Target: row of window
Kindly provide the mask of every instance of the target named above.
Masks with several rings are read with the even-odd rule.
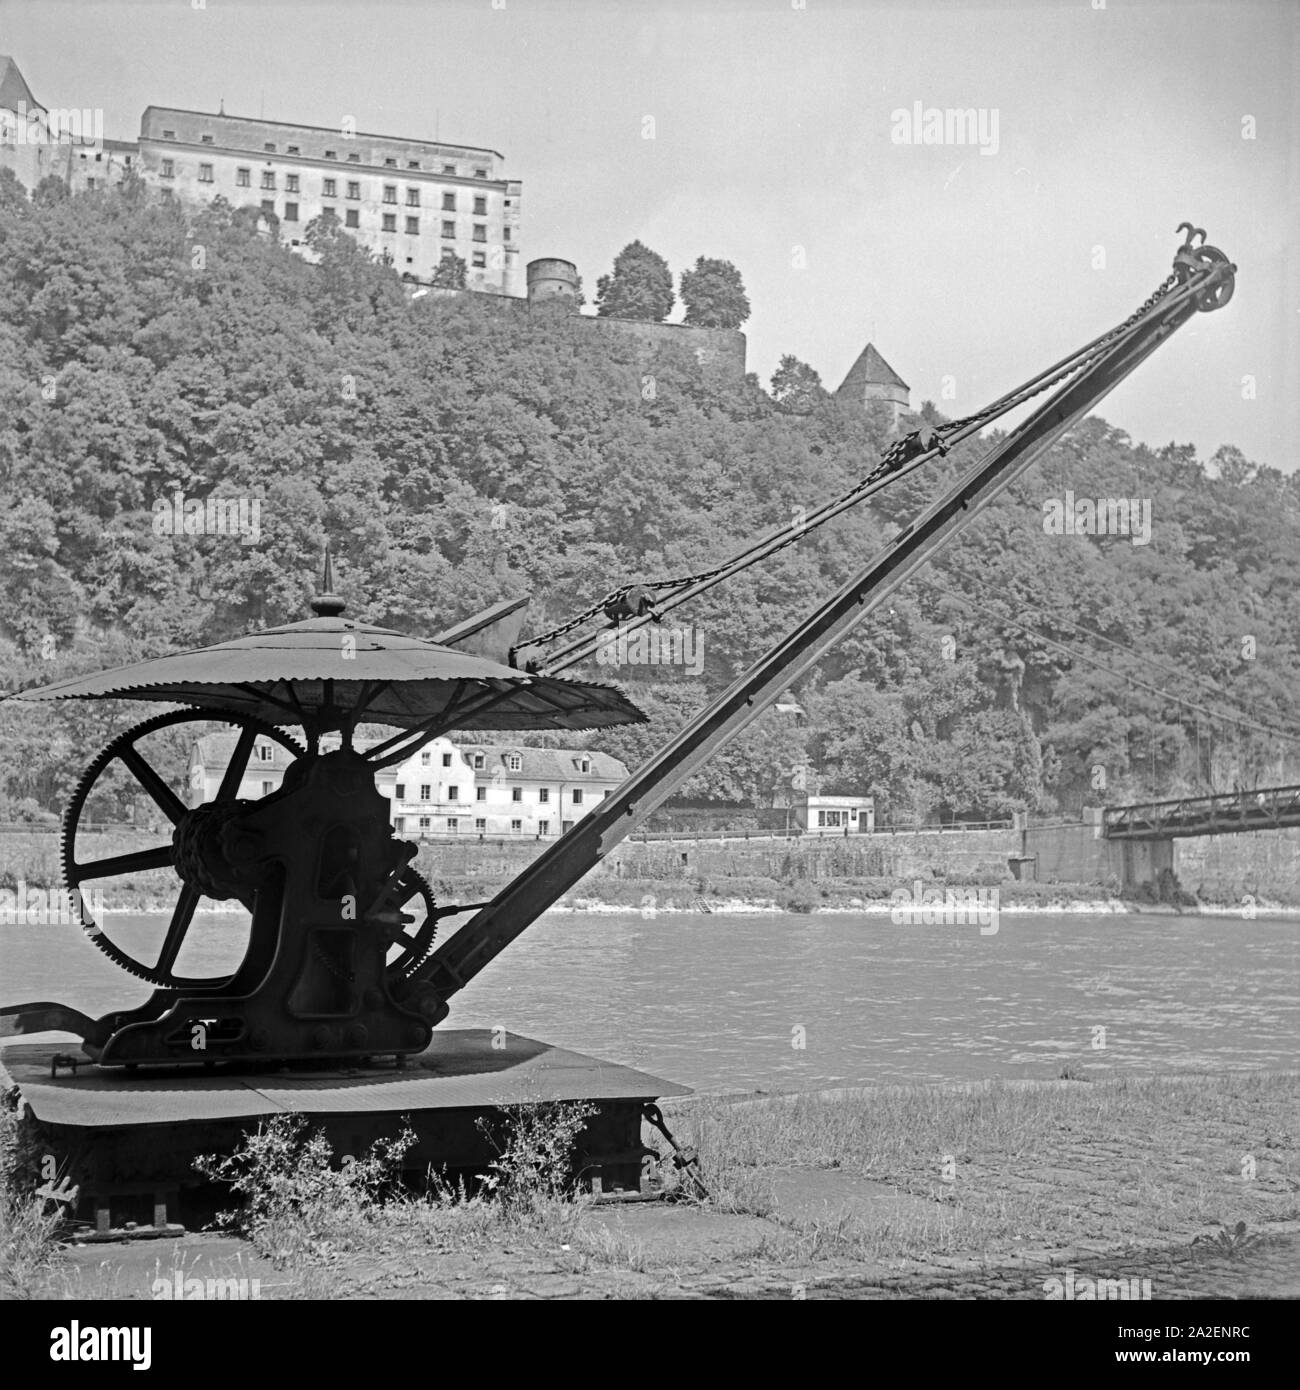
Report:
[[[277,174],[273,171],[262,171],[259,185],[263,191],[277,191]],[[209,163],[199,163],[198,181],[202,183],[215,183],[214,166]],[[236,170],[236,187],[251,188],[251,168],[241,167]],[[346,181],[346,199],[353,201],[362,200],[360,181]],[[293,194],[301,193],[300,175],[287,174],[285,178],[285,192]],[[322,182],[322,197],[330,198],[337,197],[337,179],[325,178]],[[420,189],[409,187],[406,191],[406,207],[421,207]],[[382,201],[386,204],[397,205],[397,185],[384,185]],[[473,216],[488,216],[486,197],[476,196],[473,200]],[[443,211],[457,211],[456,196],[453,192],[443,192],[441,206]],[[175,161],[164,158],[161,162],[161,178],[175,178]]]
[[[485,769],[487,754],[475,751],[468,756],[472,766],[476,771]],[[506,759],[508,770],[517,772],[522,770],[522,755],[518,753],[506,754]],[[583,756],[576,759],[579,771],[585,774],[591,772],[591,761],[589,757]],[[453,767],[453,754],[444,751],[441,755],[441,765],[445,768]],[[420,758],[421,766],[430,766],[433,754],[430,750],[421,751]]]
[[[458,175],[458,166],[453,163],[441,163],[440,173],[454,176]],[[487,167],[475,166],[472,170],[473,176],[479,178],[488,178],[489,171]],[[293,144],[286,145],[285,154],[301,157],[301,146]],[[215,136],[206,133],[200,135],[200,143],[204,145],[215,145]],[[389,156],[383,159],[384,167],[397,168],[400,164],[396,157]],[[405,166],[408,170],[422,170],[421,161],[407,159]],[[273,142],[264,142],[263,149],[265,153],[277,154],[277,145]],[[168,140],[177,139],[175,129],[163,129],[162,138]],[[347,163],[362,163],[360,153],[347,153]],[[337,159],[337,151],[328,149],[323,152],[326,159]]]
[[[418,802],[428,802],[434,800],[431,784],[420,784]],[[460,801],[460,789],[458,785],[448,785],[445,800],[451,802]],[[584,805],[584,790],[579,788],[571,791],[571,801],[573,805]],[[401,802],[406,800],[406,783],[397,783],[395,787],[395,800]],[[548,804],[550,800],[550,788],[543,787],[538,790],[538,800],[540,804]],[[523,802],[523,787],[515,786],[510,789],[512,802]],[[488,787],[475,787],[475,800],[482,802],[488,800]],[[608,790],[601,793],[601,801],[609,796]]]
[[[420,816],[417,820],[417,830],[421,832],[432,832],[435,828],[433,824],[434,817]],[[536,824],[537,834],[545,836],[552,834],[550,819],[540,819]],[[453,833],[459,833],[461,817],[450,816],[446,818],[446,831]],[[480,833],[487,832],[487,818],[475,818],[473,822],[474,830]],[[522,819],[511,819],[510,827],[511,833],[523,833],[523,823]],[[400,834],[407,831],[404,817],[397,817],[393,828]],[[562,831],[572,830],[573,822],[565,819],[562,823]]]

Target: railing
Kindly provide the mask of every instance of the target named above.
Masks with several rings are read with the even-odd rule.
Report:
[[[1101,819],[1104,838],[1135,839],[1184,837],[1300,826],[1300,786],[1286,786],[1207,796],[1181,798],[1105,808]]]

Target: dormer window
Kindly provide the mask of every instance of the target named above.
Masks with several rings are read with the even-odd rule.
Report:
[[[168,129],[164,129],[162,133],[162,138],[168,140],[175,140],[176,136],[175,130]]]
[[[580,772],[585,774],[590,772],[591,768],[591,763],[589,757],[583,757],[578,760]]]
[[[289,145],[287,148],[287,153],[291,155],[300,155],[300,146],[296,145]]]
[[[276,152],[276,145],[272,142],[266,142],[263,147],[265,152],[272,153]]]
[[[201,143],[205,145],[210,145],[214,144],[214,136],[210,134],[203,134],[201,137]]]
[[[485,766],[485,756],[481,753],[475,753],[473,756],[472,765],[475,770],[482,770]]]
[[[516,753],[512,753],[507,756],[507,766],[509,771],[520,771],[522,768],[522,758],[520,754]]]

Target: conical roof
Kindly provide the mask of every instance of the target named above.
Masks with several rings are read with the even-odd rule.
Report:
[[[33,96],[14,59],[7,55],[0,55],[0,109],[17,112],[23,103],[27,112],[37,109],[45,110]]]
[[[839,388],[839,393],[851,389],[855,392],[868,385],[884,385],[910,389],[907,384],[884,359],[870,341],[861,352]]]
[[[647,717],[616,687],[532,674],[446,646],[346,618],[337,611],[341,602],[326,594],[317,600],[318,617],[250,634],[213,646],[160,657],[15,693],[9,698],[38,701],[78,698],[169,702],[252,715],[277,725],[304,725],[322,730],[339,726],[340,717],[410,729],[584,730],[645,721]]]

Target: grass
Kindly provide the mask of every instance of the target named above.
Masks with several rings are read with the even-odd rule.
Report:
[[[735,1104],[717,1100],[679,1106],[671,1122],[683,1141],[695,1147],[715,1205],[723,1210],[771,1216],[770,1174],[794,1169],[839,1170],[880,1185],[882,1199],[829,1221],[783,1222],[773,1248],[810,1259],[836,1255],[873,1259],[966,1253],[977,1257],[1027,1246],[1057,1246],[1079,1240],[1113,1243],[1163,1240],[1197,1227],[1300,1217],[1300,1166],[1287,1117],[1295,1115],[1294,1077],[1240,1074],[1197,1078],[1120,1079],[1088,1085],[1020,1086],[996,1083],[968,1088],[903,1087]],[[1244,1181],[1240,1163],[1246,1148],[1255,1152],[1256,1177]]]
[[[0,1104],[0,1302],[40,1297],[54,1278],[58,1261],[57,1236],[62,1217],[57,1205],[32,1192],[32,1182],[26,1179],[33,1160],[23,1135],[19,1111],[6,1104]]]

